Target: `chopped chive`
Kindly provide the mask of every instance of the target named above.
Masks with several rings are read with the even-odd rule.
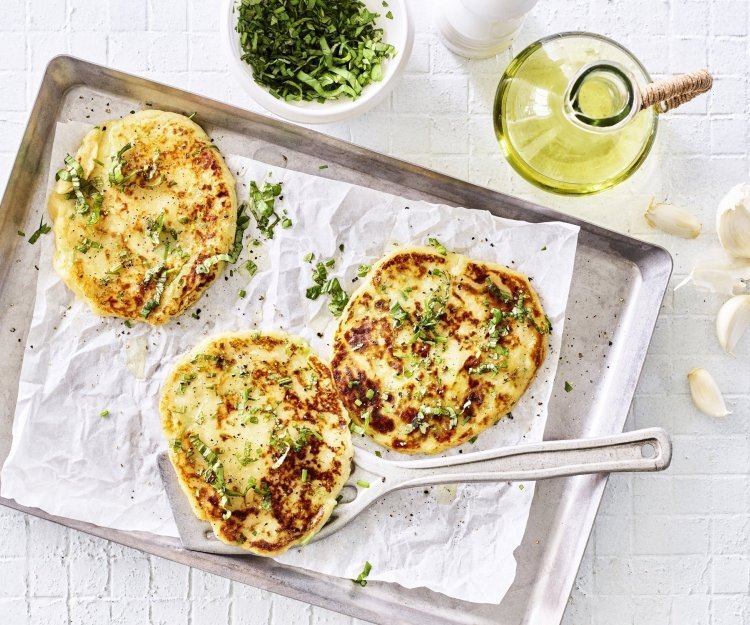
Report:
[[[314,254],[315,253],[309,252],[303,257],[303,261],[308,263],[312,261],[314,258]]]
[[[104,418],[108,416],[109,416],[110,412],[108,409],[102,410],[99,414],[100,417]]]
[[[290,377],[285,377],[278,380],[278,385],[281,386],[286,386],[291,384],[292,382],[292,378]]]
[[[447,250],[444,245],[443,245],[435,238],[429,238],[428,243],[432,246],[443,256],[447,255]]]
[[[565,381],[564,387],[564,391],[569,392],[573,390],[573,386],[567,381]]]
[[[44,223],[43,218],[40,220],[40,224],[38,228],[30,237],[27,241],[32,245],[36,243],[40,236],[48,234],[51,230],[51,228],[48,224]]]
[[[374,452],[377,457],[382,458],[382,453],[378,450],[377,450]]]
[[[357,272],[357,276],[360,277],[364,277],[368,274],[371,269],[371,267],[372,266],[363,264],[364,265],[359,265]]]
[[[238,292],[239,299],[240,298],[245,298],[247,294],[246,290],[242,289],[241,288]]]
[[[371,563],[367,560],[362,571],[357,578],[352,580],[353,582],[358,584],[363,587],[367,585],[366,579],[369,575],[371,571],[372,567]]]
[[[368,488],[370,487],[370,483],[366,481],[362,480],[357,480],[356,484],[361,487],[364,488]]]
[[[303,468],[301,472],[301,480],[302,482],[306,482],[308,477],[308,470],[305,468]]]
[[[371,388],[367,390],[365,395],[368,400],[372,399],[374,397],[375,393],[375,391]]]

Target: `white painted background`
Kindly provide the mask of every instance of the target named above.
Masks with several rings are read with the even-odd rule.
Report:
[[[748,70],[748,0],[541,0],[528,21],[514,51],[540,36],[564,30],[586,29],[611,36],[630,48],[656,76],[708,66],[716,76],[714,92],[664,117],[657,148],[646,171],[614,191],[587,200],[558,198],[537,191],[514,175],[499,155],[491,127],[491,97],[511,53],[490,60],[469,62],[446,52],[433,31],[430,0],[411,0],[417,17],[416,45],[404,79],[389,100],[355,122],[324,127],[325,132],[493,188],[540,202],[666,246],[675,256],[675,281],[687,272],[698,252],[716,245],[714,214],[717,201],[730,186],[750,179],[748,152]],[[564,621],[566,625],[606,624],[740,625],[750,623],[750,336],[741,343],[736,360],[723,355],[715,339],[713,321],[721,300],[685,289],[667,296],[627,428],[659,425],[674,435],[675,455],[672,467],[665,474],[612,477]],[[142,625],[304,624],[351,625],[352,619],[217,578],[3,509],[0,513],[0,622],[7,625],[68,623]],[[65,52],[250,108],[244,93],[229,74],[218,33],[219,0],[2,0],[0,17],[0,178],[5,184],[44,66],[53,55]],[[684,241],[650,231],[641,215],[653,195],[688,207],[701,217],[705,229],[698,241]],[[735,414],[714,420],[696,413],[687,395],[686,372],[694,366],[705,366],[715,374]]]

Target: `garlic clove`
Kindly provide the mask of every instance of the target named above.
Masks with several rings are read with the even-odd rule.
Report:
[[[701,224],[694,215],[687,210],[666,202],[657,202],[653,198],[650,204],[644,215],[645,219],[650,226],[680,237],[691,239],[698,237],[701,231]]]
[[[700,368],[694,368],[687,375],[692,399],[695,405],[700,411],[709,416],[721,417],[732,413],[726,409],[726,405],[720,390],[714,379],[706,369]]]
[[[724,303],[720,309],[717,316],[716,323],[717,337],[723,349],[732,356],[734,348],[744,333],[750,322],[750,294],[742,294],[731,298]]]
[[[717,233],[722,246],[732,255],[741,258],[750,258],[750,185],[742,183],[732,188],[719,203],[717,210]]]
[[[745,289],[745,281],[750,281],[750,261],[733,258],[727,255],[725,251],[707,253],[699,258],[688,277],[675,287],[676,290],[690,284],[698,288],[715,293],[732,296]]]

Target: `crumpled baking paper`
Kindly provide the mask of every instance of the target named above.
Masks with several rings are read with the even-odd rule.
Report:
[[[239,199],[247,199],[249,180],[283,182],[283,200],[278,203],[294,222],[290,229],[277,228],[274,239],[266,242],[252,226],[246,234],[244,251],[231,276],[230,267],[189,311],[160,329],[137,323],[130,329],[120,320],[97,317],[65,287],[52,268],[53,237],[42,237],[36,302],[21,374],[11,452],[2,470],[2,496],[62,516],[122,530],[136,530],[177,537],[177,531],[158,472],[156,455],[166,448],[158,412],[159,386],[176,358],[211,333],[240,329],[279,328],[305,337],[320,355],[328,359],[336,321],[327,308],[327,299],[307,300],[304,292],[311,283],[312,264],[302,261],[309,251],[318,259],[336,258],[332,272],[350,294],[357,286],[356,274],[359,264],[371,264],[397,245],[425,243],[434,236],[449,249],[478,259],[502,263],[531,277],[553,326],[548,356],[533,383],[513,411],[514,419],[505,419],[462,449],[463,453],[542,439],[557,362],[579,228],[563,223],[530,224],[502,219],[487,213],[416,201],[231,155],[226,159],[238,182]],[[451,485],[395,492],[378,501],[339,533],[276,558],[284,563],[342,577],[355,578],[367,560],[373,565],[368,579],[394,582],[409,588],[423,586],[464,601],[499,604],[514,579],[516,567],[513,553],[524,535],[535,483],[516,484]],[[52,178],[66,151],[74,153],[87,128],[81,123],[58,124],[52,157]],[[253,278],[238,269],[250,257],[260,269]],[[374,449],[373,443],[357,436],[354,443]]]

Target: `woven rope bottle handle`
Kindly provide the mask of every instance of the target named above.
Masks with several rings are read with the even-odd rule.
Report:
[[[656,105],[659,111],[663,113],[689,101],[695,97],[710,90],[713,82],[712,75],[704,69],[649,83],[641,92],[641,110]]]

